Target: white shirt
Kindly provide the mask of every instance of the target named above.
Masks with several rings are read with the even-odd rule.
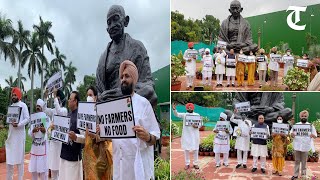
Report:
[[[310,137],[305,137],[295,136],[293,142],[293,146],[295,151],[307,152],[314,147],[312,147],[313,143],[313,139]],[[317,136],[317,133],[314,126],[312,124],[312,132],[311,132],[313,135]],[[293,133],[293,127],[290,132],[290,134]],[[311,123],[307,122],[305,123],[303,123],[307,125]],[[295,123],[298,124],[304,124],[301,122],[297,122],[299,123]]]
[[[197,55],[195,59],[193,58],[188,57],[188,51],[192,50],[191,49],[187,49],[184,54],[183,59],[186,60],[185,68],[187,72],[186,73],[187,76],[194,76],[196,73],[196,63]],[[191,59],[191,61],[190,62],[187,60]],[[192,49],[193,52],[196,49]]]
[[[270,62],[268,66],[270,70],[277,71],[279,71],[279,63],[275,61],[271,60],[270,61]],[[274,55],[272,54],[274,53],[270,54],[270,56]]]
[[[126,179],[147,180],[154,179],[154,150],[153,146],[148,146],[147,143],[137,138],[130,138],[126,139],[112,139],[113,157],[113,179],[116,180],[128,180]],[[134,115],[136,125],[140,125],[144,127],[149,133],[153,135],[158,139],[160,138],[160,130],[153,110],[151,105],[147,99],[135,93],[132,97],[132,104]]]
[[[235,147],[235,149],[238,149],[244,151],[249,151],[250,138],[250,134],[249,134],[252,124],[250,120],[246,119],[244,121],[241,119],[234,119],[234,113],[230,119],[230,121],[238,125],[238,129],[239,128],[241,132],[240,136],[237,136]],[[236,132],[236,129],[235,130]]]
[[[221,53],[215,53],[215,63],[216,65],[215,74],[225,74],[225,66],[226,58],[225,60],[226,54],[224,50],[223,49]]]
[[[214,152],[217,153],[228,153],[230,150],[230,135],[232,135],[233,131],[231,124],[229,124],[229,133],[227,133],[224,131],[219,131],[216,135],[214,139]],[[216,130],[216,125],[214,129],[213,130],[213,131]]]
[[[13,103],[12,106],[18,106],[22,108],[21,110],[21,114],[19,124],[18,122],[18,127],[14,127],[12,126],[14,125],[10,124],[9,125],[8,137],[5,143],[6,153],[6,163],[12,165],[24,163],[25,139],[26,139],[25,134],[26,136],[25,129],[25,125],[29,124],[30,119],[28,109],[26,104],[20,101],[16,102],[18,103]]]
[[[212,56],[210,54],[208,55],[204,55],[202,59],[203,65],[203,71],[211,71],[212,73],[212,68],[214,67],[213,60]]]
[[[258,70],[267,70],[267,65],[268,59],[266,55],[265,56],[265,61],[263,62],[258,62]]]

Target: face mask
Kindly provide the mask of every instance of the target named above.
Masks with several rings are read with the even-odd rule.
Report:
[[[187,112],[189,113],[193,113],[193,110],[188,109]]]
[[[254,53],[250,53],[251,57],[253,54]]]
[[[277,120],[277,123],[282,123],[284,121],[282,120]]]
[[[87,102],[95,102],[93,97],[89,96],[87,96]]]
[[[307,118],[301,118],[301,122],[304,123],[308,122],[307,121]]]
[[[290,55],[292,53],[288,52],[287,51],[287,55]]]
[[[259,53],[262,55],[264,55],[264,53]]]
[[[243,54],[243,51],[240,51],[240,54]]]
[[[206,55],[209,55],[209,52],[206,52]]]

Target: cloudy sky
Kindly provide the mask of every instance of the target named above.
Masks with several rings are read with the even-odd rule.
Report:
[[[190,0],[172,0],[171,5],[171,10],[173,11],[177,10],[181,13],[185,15],[186,18],[201,19],[207,14],[212,15],[220,20],[220,22],[228,17],[230,14],[228,10],[232,1],[233,0],[196,0],[198,1]],[[242,17],[247,17],[279,11],[286,10],[290,6],[305,6],[320,3],[320,0],[266,0],[268,1],[260,0],[240,0],[241,4],[244,9],[242,13]]]
[[[39,23],[39,14],[45,20],[51,21],[53,25],[51,31],[54,35],[57,42],[53,45],[58,47],[61,53],[65,54],[67,58],[66,66],[71,60],[78,70],[76,74],[77,81],[74,88],[83,80],[84,75],[95,74],[99,58],[101,54],[105,49],[110,39],[106,31],[106,15],[110,6],[114,4],[119,4],[123,6],[126,12],[130,17],[129,26],[124,30],[134,38],[142,41],[146,48],[150,57],[151,70],[153,72],[169,64],[170,54],[170,0],[155,1],[147,0],[103,0],[93,1],[87,0],[67,1],[57,0],[53,1],[41,0],[26,0],[20,1],[4,0],[0,0],[0,10],[1,14],[5,14],[7,18],[11,19],[15,27],[17,26],[17,20],[22,20],[25,29],[33,30],[31,25]],[[3,56],[0,56],[0,84],[2,88],[8,85],[4,81],[11,75],[17,78],[17,67],[11,67],[8,59],[5,63]],[[40,77],[37,73],[35,77],[35,86],[40,87]],[[28,77],[28,81],[24,83],[28,90],[31,84]],[[27,77],[27,66],[22,71],[23,76]],[[54,57],[46,53],[49,60],[53,59]]]

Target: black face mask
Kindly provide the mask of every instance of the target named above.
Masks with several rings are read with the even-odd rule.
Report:
[[[193,113],[193,110],[187,110],[188,113]]]
[[[121,90],[123,95],[131,95],[133,91],[133,84],[128,85],[124,85],[124,83],[122,83],[121,86]]]
[[[206,55],[209,55],[209,53],[206,53]]]
[[[301,122],[304,123],[308,122],[307,121],[307,118],[301,118]]]
[[[259,53],[262,55],[264,55],[264,53]]]

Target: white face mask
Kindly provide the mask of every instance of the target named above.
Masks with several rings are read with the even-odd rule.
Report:
[[[243,51],[240,51],[240,54],[243,54]]]
[[[251,57],[253,54],[254,53],[250,53]]]
[[[283,120],[277,120],[277,123],[283,123]]]
[[[290,55],[292,53],[288,52],[287,51],[287,55]]]
[[[93,97],[89,96],[87,96],[87,102],[95,102]]]

